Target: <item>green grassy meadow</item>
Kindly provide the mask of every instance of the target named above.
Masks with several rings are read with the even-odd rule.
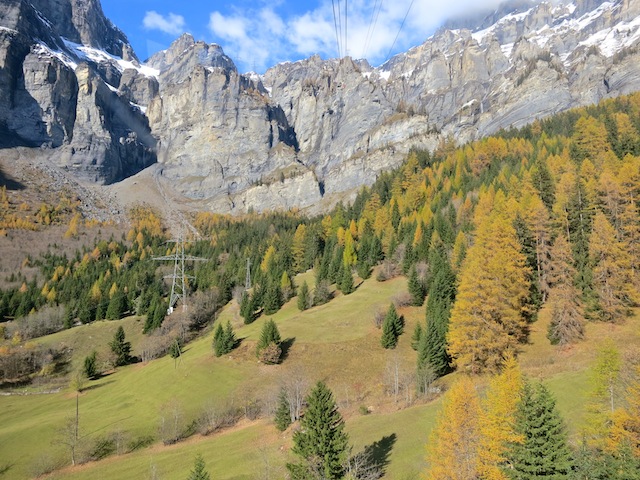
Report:
[[[405,330],[396,349],[388,352],[379,346],[380,331],[374,327],[373,316],[376,310],[386,310],[394,297],[406,290],[406,279],[401,277],[381,283],[370,278],[348,297],[338,294],[330,303],[299,313],[294,297],[274,317],[282,337],[291,344],[282,365],[261,365],[253,352],[265,317],[243,326],[235,301],[224,307],[217,321],[231,321],[242,344],[229,355],[216,358],[211,349],[211,330],[187,346],[178,362],[168,356],[148,363],[130,365],[89,383],[79,397],[80,435],[86,441],[117,431],[125,432],[128,441],[150,436],[156,439],[152,445],[123,455],[113,455],[103,460],[57,470],[48,477],[54,479],[186,478],[196,455],[201,452],[213,479],[282,478],[289,453],[292,431],[278,433],[268,418],[252,421],[245,419],[235,426],[206,437],[197,433],[176,445],[166,446],[157,440],[160,412],[178,404],[187,423],[197,418],[208,404],[218,405],[251,397],[272,398],[280,382],[293,373],[302,374],[311,384],[324,379],[332,389],[344,415],[355,452],[369,445],[387,462],[387,479],[416,479],[424,468],[425,445],[441,404],[439,400],[407,406],[402,397],[397,402],[385,392],[385,370],[389,362],[397,362],[405,372],[415,368],[415,354],[409,345],[415,323],[424,319],[424,307],[403,307],[399,311],[405,318]],[[532,379],[543,379],[550,387],[574,437],[578,435],[589,383],[587,371],[602,340],[613,337],[623,352],[640,348],[638,315],[622,325],[588,324],[586,341],[570,348],[553,347],[546,338],[547,313],[543,311],[532,328],[529,345],[524,346],[520,357],[523,370]],[[69,455],[55,435],[67,418],[75,415],[76,395],[68,386],[57,393],[0,396],[0,473],[0,478],[27,479],[46,461],[70,465]],[[118,325],[122,325],[135,350],[142,337],[142,319],[133,317],[115,322],[100,322],[57,333],[39,341],[54,344],[63,343],[74,350],[73,366],[78,365],[95,348],[102,356]],[[304,278],[311,280],[309,273],[295,280],[299,286]],[[450,376],[441,382],[442,386],[452,381]],[[362,415],[364,406],[372,413]]]

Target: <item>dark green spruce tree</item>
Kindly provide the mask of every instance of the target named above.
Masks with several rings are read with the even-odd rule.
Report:
[[[91,354],[85,357],[83,370],[87,378],[91,380],[98,376],[97,363],[97,352],[94,350]]]
[[[382,331],[381,344],[384,349],[392,349],[396,347],[399,337],[403,331],[403,320],[398,315],[394,304],[392,302],[385,316],[382,327]]]
[[[280,286],[276,280],[271,280],[265,294],[264,303],[264,313],[267,315],[272,315],[278,311],[282,307],[283,303],[283,296],[281,291]]]
[[[126,342],[124,328],[120,325],[115,334],[113,340],[109,344],[111,350],[115,356],[115,366],[121,366],[126,365],[132,362],[131,349],[131,343],[127,341]]]
[[[542,296],[535,272],[537,271],[537,263],[536,242],[534,237],[522,216],[518,213],[513,223],[517,238],[522,252],[526,258],[526,265],[530,270],[527,276],[530,283],[528,303],[525,316],[528,322],[535,321],[536,315],[542,304]]]
[[[425,296],[426,294],[423,282],[419,279],[415,265],[411,269],[408,281],[408,290],[411,296],[413,306],[422,306],[424,302]]]
[[[230,322],[228,320],[226,326],[224,327],[219,323],[214,333],[213,344],[214,353],[216,357],[219,357],[227,354],[233,350],[237,344],[237,340]]]
[[[117,289],[117,290],[111,298],[108,304],[105,315],[105,319],[110,320],[116,320],[120,319],[125,310],[126,300],[124,293],[121,289]]]
[[[255,319],[255,307],[253,299],[249,293],[247,291],[243,292],[240,304],[240,313],[244,320],[244,324],[251,324]]]
[[[210,480],[210,476],[206,469],[206,466],[202,455],[198,455],[195,460],[193,469],[191,470],[187,480]]]
[[[344,295],[348,295],[354,291],[354,283],[350,265],[343,265],[341,273],[341,276],[339,280],[339,286],[340,290]]]
[[[331,390],[322,382],[318,382],[306,399],[307,407],[301,419],[301,428],[294,433],[292,452],[301,458],[301,463],[287,464],[287,468],[293,480],[324,479],[337,479],[342,478],[349,450],[348,437],[344,430],[344,421],[338,409]]]
[[[275,413],[274,422],[277,428],[280,432],[285,431],[289,427],[291,423],[291,419],[290,408],[285,389],[281,387],[278,399],[278,404]]]
[[[275,364],[279,363],[282,351],[281,348],[281,337],[276,324],[272,319],[268,319],[263,325],[260,337],[256,347],[256,353],[260,360],[268,364]]]
[[[310,294],[307,282],[304,281],[298,292],[297,301],[297,306],[300,311],[307,310],[310,306]]]
[[[449,325],[450,311],[456,292],[455,284],[456,278],[451,267],[443,245],[433,248],[430,254],[430,267],[434,274],[430,286],[426,308],[426,328],[422,333],[418,349],[418,370],[429,367],[437,376],[442,376],[449,371],[451,359],[447,352],[447,336]]]
[[[534,385],[527,381],[522,390],[521,399],[516,412],[516,422],[515,429],[516,433],[522,436],[524,442],[512,445],[506,455],[512,468],[506,471],[513,480],[528,480],[536,478],[561,479],[570,477],[573,465],[572,454],[567,442],[567,433],[562,419],[555,406],[555,400],[546,387],[541,383]]]

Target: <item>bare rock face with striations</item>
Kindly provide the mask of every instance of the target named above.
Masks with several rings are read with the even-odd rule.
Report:
[[[99,0],[3,0],[0,4],[0,149],[20,145],[38,147],[43,159],[67,168],[79,177],[98,183],[111,183],[133,174],[155,162],[155,141],[143,111],[157,93],[157,81],[150,70],[140,66],[124,34],[104,17]]]
[[[149,65],[159,68],[160,93],[151,103],[147,112],[151,126],[158,139],[158,157],[163,166],[163,174],[186,197],[206,200],[217,209],[235,209],[236,195],[262,182],[266,176],[297,167],[297,146],[295,136],[281,107],[270,101],[259,79],[239,74],[231,59],[227,57],[219,46],[197,42],[189,35],[183,35],[167,51],[150,58]],[[291,202],[277,206],[283,207],[294,206]]]

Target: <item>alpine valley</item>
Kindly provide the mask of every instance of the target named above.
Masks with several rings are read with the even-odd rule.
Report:
[[[639,480],[640,459],[640,0],[553,2],[510,1],[494,11],[450,20],[428,40],[374,68],[364,60],[311,58],[274,66],[262,74],[241,73],[221,48],[186,35],[145,61],[137,57],[125,35],[105,17],[99,0],[0,0],[0,479],[388,480]]]
[[[240,73],[220,46],[197,41],[187,33],[143,63],[134,54],[125,35],[103,15],[99,0],[1,0],[0,7],[0,146],[11,159],[9,151],[27,153],[36,162],[60,167],[85,183],[113,184],[142,171],[142,176],[153,177],[169,198],[197,205],[197,209],[237,213],[298,207],[315,212],[340,200],[351,200],[362,185],[371,185],[381,172],[397,167],[412,147],[432,150],[446,138],[462,143],[505,129],[521,126],[548,115],[640,89],[640,0],[578,0],[573,3],[509,2],[492,14],[452,21],[421,44],[375,68],[363,60],[310,58],[269,68],[264,75]]]

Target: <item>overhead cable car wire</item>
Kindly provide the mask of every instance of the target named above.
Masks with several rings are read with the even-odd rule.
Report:
[[[387,62],[389,60],[391,53],[400,34],[412,7],[415,0],[412,0],[407,11],[405,16],[401,24],[397,34],[391,47],[383,64]]]
[[[379,15],[382,5],[383,0],[376,0],[373,8],[369,25],[362,55],[362,58],[366,58],[367,52],[374,33]]]
[[[341,57],[340,36],[338,27],[336,9],[335,4],[335,0],[332,0],[332,4],[334,21],[334,26],[336,38],[338,52],[338,56]]]

